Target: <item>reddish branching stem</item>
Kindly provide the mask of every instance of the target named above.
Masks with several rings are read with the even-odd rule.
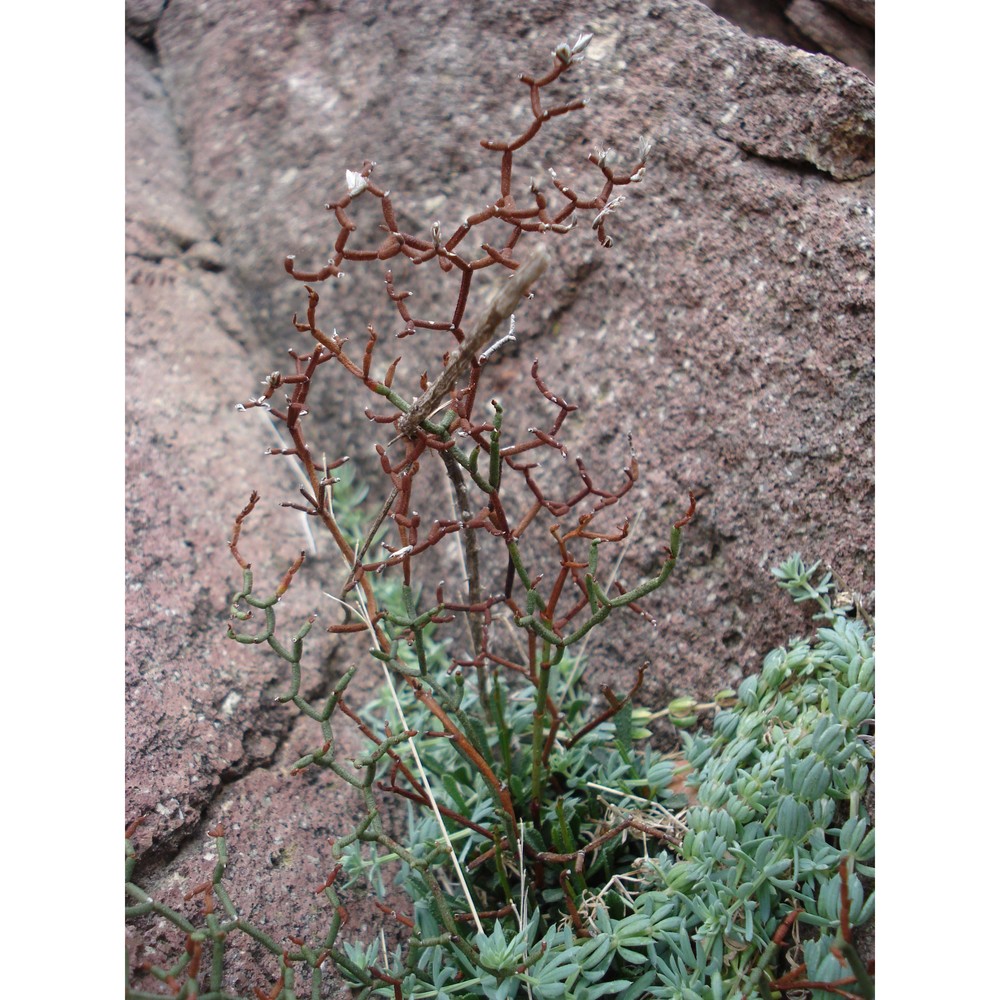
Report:
[[[606,685],[602,690],[609,707],[585,725],[566,742],[567,749],[571,747],[592,730],[618,713],[626,704],[630,702],[641,687],[646,670],[650,664],[648,660],[640,667],[632,687],[623,699],[619,700]]]
[[[629,517],[610,527],[595,518],[628,496],[640,473],[633,454],[616,486],[600,486],[582,459],[576,458],[569,486],[552,493],[541,481],[545,455],[568,457],[565,419],[578,408],[551,389],[533,361],[530,381],[547,405],[544,425],[530,427],[524,440],[512,440],[503,424],[503,407],[494,399],[489,409],[479,400],[487,364],[514,335],[495,339],[544,273],[550,257],[538,243],[544,234],[567,234],[585,212],[602,245],[612,246],[604,224],[621,199],[618,190],[641,180],[649,147],[643,143],[640,162],[624,173],[614,168],[606,151],[590,155],[587,170],[597,189],[584,196],[551,175],[550,186],[518,185],[518,153],[552,121],[584,108],[583,100],[550,100],[549,88],[576,60],[577,49],[560,48],[548,73],[520,79],[529,88],[530,120],[513,138],[482,140],[483,149],[499,155],[496,197],[445,232],[437,222],[420,235],[402,228],[411,213],[398,211],[387,191],[376,185],[372,160],[347,174],[347,192],[326,205],[337,225],[328,262],[315,270],[298,269],[292,256],[285,259],[286,272],[300,282],[319,283],[356,266],[379,266],[398,326],[389,331],[399,340],[418,335],[440,338],[440,371],[414,375],[397,356],[385,357],[386,343],[371,323],[352,347],[347,338],[319,328],[317,291],[307,283],[305,320],[293,317],[294,328],[312,340],[308,352],[289,351],[289,371],[266,375],[262,393],[241,406],[267,411],[284,441],[267,453],[294,458],[304,477],[297,500],[283,504],[320,521],[351,568],[347,589],[355,589],[366,621],[330,625],[330,634],[370,631],[377,656],[393,665],[434,723],[489,787],[498,806],[501,834],[438,803],[441,816],[493,844],[468,867],[481,863],[498,849],[510,851],[519,819],[509,790],[461,714],[396,656],[399,641],[419,642],[421,628],[463,614],[469,619],[471,647],[452,656],[452,668],[476,667],[485,706],[487,665],[515,671],[540,688],[542,675],[572,624],[579,636],[621,605],[644,614],[637,600],[648,591],[616,585],[616,597],[608,597],[595,582],[598,548],[619,546],[629,536]],[[364,543],[355,551],[334,516],[335,469],[345,458],[328,464],[308,435],[317,376],[331,362],[343,369],[371,405],[364,408],[374,432],[394,437],[375,446],[388,496]],[[437,604],[421,613],[408,604],[405,618],[379,607],[372,586],[373,575],[399,565],[409,595],[414,589],[415,565],[424,553],[454,534],[461,538],[468,566],[464,580],[437,589]],[[389,760],[389,778],[372,786],[427,809],[433,805],[424,787],[396,752],[347,706],[340,691],[335,704]],[[417,265],[436,261],[445,277],[444,309],[434,314],[388,267],[394,259]],[[527,657],[523,665],[490,649],[490,621],[500,602],[512,609],[526,635]],[[420,511],[419,476],[441,458],[456,500],[456,511]],[[525,848],[536,870],[569,863],[580,873],[587,855],[635,826],[628,820],[568,855]],[[556,572],[525,567],[519,543],[544,521],[559,552]],[[546,766],[565,719],[548,693],[539,696],[537,748]],[[567,740],[569,747],[622,709],[640,689],[647,663],[623,699],[606,690],[607,709]],[[469,304],[478,300],[480,273],[490,270],[504,278],[476,324],[468,321]],[[480,579],[477,546],[499,546],[505,580]],[[235,521],[229,548],[249,581],[250,564],[239,552],[240,529],[260,498],[255,492]],[[377,240],[365,238],[356,209],[370,198],[382,218]],[[587,934],[563,873],[560,878],[575,931]],[[274,599],[286,593],[304,564],[300,553],[280,582]],[[395,529],[376,558],[367,553],[384,521]],[[370,974],[401,995],[401,981],[371,968]],[[695,514],[693,494],[689,511],[674,526],[684,527]],[[333,888],[339,866],[316,892]],[[412,921],[386,910],[407,927]]]
[[[234,558],[242,569],[247,570],[250,565],[240,554],[238,550],[238,544],[243,522],[253,511],[259,499],[259,494],[255,491],[253,491],[248,502],[237,516],[236,516],[229,546]]]
[[[381,902],[376,900],[375,905],[379,910],[410,929],[414,928],[414,921],[400,914],[393,908]]]
[[[569,885],[569,881],[573,873],[568,869],[562,869],[559,874],[559,879],[568,911],[575,931],[578,936],[588,938],[592,935],[583,923]]]
[[[402,987],[402,980],[383,972],[374,966],[369,966],[368,971],[372,977],[381,981],[391,984],[393,987],[394,996],[395,1000],[403,1000]]]
[[[125,838],[130,839],[134,836],[141,824],[145,822],[147,816],[144,814],[139,816],[128,824],[125,831]]]

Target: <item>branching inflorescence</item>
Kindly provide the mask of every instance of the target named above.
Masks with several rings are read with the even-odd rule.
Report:
[[[370,324],[361,357],[348,355],[346,338],[322,331],[317,320],[318,293],[309,284],[305,323],[294,317],[295,329],[310,335],[316,346],[304,354],[292,352],[294,372],[267,376],[264,393],[241,406],[266,408],[292,439],[291,448],[270,453],[294,455],[308,477],[299,502],[285,504],[321,521],[352,569],[346,590],[357,589],[366,619],[351,627],[370,629],[379,656],[408,678],[419,699],[432,699],[415,677],[427,670],[423,661],[412,671],[397,656],[399,636],[414,640],[420,662],[420,630],[462,614],[469,618],[472,653],[455,666],[476,669],[482,706],[490,706],[488,669],[507,662],[490,651],[489,632],[498,605],[510,608],[515,626],[528,632],[527,674],[538,684],[541,725],[554,733],[561,720],[546,702],[546,673],[565,651],[618,608],[638,609],[637,600],[667,581],[676,559],[681,528],[693,516],[694,506],[676,523],[660,574],[635,586],[606,593],[596,579],[598,546],[622,542],[629,532],[629,519],[603,533],[591,525],[596,515],[625,496],[638,478],[638,464],[633,454],[619,486],[605,490],[596,485],[581,458],[576,460],[579,488],[569,497],[548,496],[536,477],[532,452],[548,449],[567,454],[558,437],[565,418],[577,408],[551,390],[533,364],[532,384],[556,412],[548,428],[530,428],[530,439],[506,443],[503,428],[504,406],[491,399],[492,417],[481,418],[475,410],[491,340],[541,274],[549,260],[544,248],[522,254],[525,235],[570,232],[581,213],[592,212],[591,224],[604,248],[613,244],[605,229],[608,213],[622,200],[614,191],[641,181],[652,144],[641,140],[637,160],[627,171],[615,171],[609,150],[588,157],[602,180],[598,195],[586,199],[552,175],[556,201],[532,180],[527,202],[518,202],[513,183],[515,153],[537,136],[546,122],[584,107],[584,100],[545,105],[545,91],[575,63],[590,39],[584,35],[572,46],[559,46],[551,70],[541,78],[519,77],[530,88],[531,123],[510,141],[482,140],[483,148],[500,154],[499,196],[459,225],[446,239],[435,222],[429,240],[401,231],[389,193],[373,183],[374,162],[347,173],[348,193],[328,206],[340,227],[328,265],[314,272],[297,270],[291,257],[285,259],[288,273],[302,282],[318,282],[341,274],[342,265],[404,258],[415,265],[433,262],[455,279],[454,306],[446,320],[413,315],[408,305],[411,292],[398,290],[391,271],[385,271],[385,289],[403,324],[396,337],[403,340],[421,331],[441,331],[452,338],[437,378],[421,377],[419,395],[408,400],[395,385],[398,356],[379,378],[372,372],[378,333]],[[344,460],[321,464],[303,429],[309,394],[321,365],[336,361],[375,397],[366,414],[374,424],[391,426],[394,436],[375,448],[390,488],[382,512],[358,548],[340,530],[332,506],[333,472]],[[456,532],[461,535],[469,584],[459,599],[438,587],[435,607],[416,612],[413,565],[421,554]],[[456,517],[426,521],[413,507],[412,495],[422,464],[435,455],[442,460],[455,494]],[[549,528],[558,550],[559,567],[546,591],[523,557],[520,542],[544,510],[555,521]],[[466,329],[466,308],[475,275],[491,267],[511,272],[474,327]],[[379,202],[385,236],[378,247],[355,248],[352,204],[363,197]],[[374,600],[370,576],[400,565],[407,614],[392,616]],[[503,589],[485,593],[479,559],[483,534],[500,539],[507,550]],[[504,801],[501,784],[444,710],[434,712]],[[509,233],[502,247],[483,242],[471,250],[475,228],[497,219]],[[393,523],[399,541],[378,558],[370,557],[371,541],[385,518]],[[526,487],[527,505],[515,511],[506,476],[517,476]],[[270,401],[281,387],[290,387],[285,410],[273,407]],[[512,835],[516,811],[503,802]]]
[[[535,367],[531,373],[538,390],[558,411],[548,429],[533,428],[531,439],[507,444],[502,439],[503,408],[494,400],[492,419],[477,418],[475,410],[484,365],[492,351],[489,341],[544,271],[549,257],[542,246],[526,257],[520,247],[524,234],[567,233],[576,225],[578,213],[593,211],[592,225],[605,248],[613,243],[605,230],[606,215],[620,200],[613,192],[641,180],[651,145],[641,141],[638,160],[628,171],[615,172],[608,151],[589,156],[603,180],[599,194],[587,200],[552,176],[560,204],[554,207],[540,185],[530,182],[530,205],[517,202],[512,185],[514,154],[537,135],[545,122],[584,107],[584,100],[544,107],[542,92],[574,64],[590,38],[583,35],[573,47],[560,46],[551,70],[543,78],[520,77],[530,90],[532,122],[522,134],[507,142],[483,139],[482,146],[501,155],[498,199],[462,222],[446,240],[436,222],[429,241],[400,230],[389,193],[373,184],[374,162],[347,173],[348,193],[329,206],[340,227],[330,262],[317,272],[296,271],[291,256],[285,260],[288,273],[302,282],[319,282],[338,275],[343,264],[404,258],[416,265],[436,261],[442,271],[455,277],[454,307],[446,320],[413,316],[407,304],[412,292],[397,290],[391,270],[385,272],[385,290],[404,324],[396,336],[403,340],[421,330],[446,332],[453,342],[434,381],[423,375],[419,395],[409,401],[393,386],[400,357],[393,359],[380,379],[372,373],[374,352],[379,336],[371,324],[362,357],[352,359],[346,352],[347,339],[321,330],[315,318],[319,295],[309,284],[306,322],[293,321],[300,332],[308,332],[316,344],[308,354],[293,354],[293,373],[273,372],[265,381],[265,393],[242,406],[268,407],[273,418],[286,426],[293,445],[283,453],[296,455],[308,478],[302,502],[290,505],[322,520],[345,557],[354,562],[354,583],[366,574],[401,563],[406,584],[410,584],[413,559],[447,535],[461,531],[470,547],[474,531],[500,536],[516,553],[518,541],[543,509],[560,519],[589,499],[597,500],[593,508],[580,516],[579,537],[602,538],[585,530],[595,512],[619,500],[631,487],[639,471],[633,458],[621,486],[609,492],[595,487],[582,461],[577,461],[582,488],[567,500],[547,497],[531,473],[538,465],[526,460],[533,450],[550,448],[566,454],[557,437],[566,415],[576,408],[548,389]],[[394,522],[400,541],[387,558],[365,562],[370,536],[356,557],[337,528],[330,506],[331,471],[338,463],[322,465],[306,441],[301,420],[319,367],[336,360],[374,396],[373,405],[385,401],[394,409],[365,410],[371,422],[391,425],[396,434],[388,444],[375,446],[392,488],[383,513]],[[467,499],[470,486],[480,502],[459,507],[460,516],[423,525],[420,515],[411,511],[410,498],[422,460],[428,451],[441,455],[460,500]],[[379,201],[386,236],[379,247],[360,249],[349,245],[357,227],[350,214],[354,200],[368,197]],[[466,329],[466,308],[475,275],[496,266],[511,273],[471,331]],[[514,518],[500,489],[504,469],[523,478],[533,496],[533,504]],[[481,243],[475,252],[470,247],[473,230],[496,219],[510,232],[502,247]],[[271,408],[271,398],[282,385],[292,388],[285,410]],[[573,579],[586,603],[593,603],[578,572]],[[457,445],[460,441],[472,442],[471,451]],[[483,597],[473,594],[469,604],[479,604]],[[485,598],[485,610],[500,598]],[[542,619],[536,616],[532,628],[540,629]]]

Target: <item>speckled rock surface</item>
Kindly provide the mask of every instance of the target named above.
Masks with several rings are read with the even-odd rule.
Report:
[[[126,324],[128,398],[126,416],[126,604],[127,808],[130,819],[146,814],[137,842],[144,851],[171,852],[201,824],[201,814],[223,782],[271,759],[287,718],[261,701],[273,674],[273,665],[247,655],[224,638],[226,595],[239,577],[226,543],[232,520],[255,486],[274,495],[288,487],[271,467],[261,476],[254,467],[266,441],[261,425],[239,420],[225,396],[232,392],[229,373],[248,369],[250,361],[234,334],[242,323],[236,294],[218,261],[221,251],[204,216],[186,195],[186,165],[171,122],[163,90],[151,70],[151,60],[130,41],[127,63],[129,173],[126,204],[127,283]],[[302,541],[278,523],[263,537],[294,555]]]
[[[844,3],[829,3],[824,0],[793,0],[786,10],[785,16],[805,35],[818,45],[822,51],[835,57],[847,64],[860,69],[873,80],[875,73],[874,32],[871,27],[874,16],[874,4],[867,10],[863,5]]]
[[[316,745],[315,736],[292,709],[274,702],[288,687],[288,665],[226,639],[227,607],[241,575],[227,547],[233,520],[255,488],[265,497],[245,530],[241,549],[252,562],[261,586],[275,586],[296,554],[308,543],[300,521],[276,510],[276,502],[294,491],[297,481],[284,465],[259,461],[265,448],[275,442],[256,415],[236,413],[232,400],[244,397],[263,361],[242,345],[248,324],[209,221],[187,192],[187,164],[152,57],[130,40],[127,55],[126,350],[127,354],[126,463],[126,821],[143,818],[133,838],[140,861],[136,876],[148,890],[178,910],[196,913],[201,900],[184,901],[184,893],[210,876],[215,857],[206,863],[206,831],[222,821],[232,848],[233,896],[241,910],[266,927],[269,912],[279,913],[288,893],[309,901],[329,870],[328,857],[319,862],[325,829],[338,834],[358,809],[341,791],[314,788],[315,777],[289,778],[290,764]],[[133,962],[161,957],[164,943],[177,944],[166,922],[150,919],[130,926],[128,940]],[[314,610],[320,597],[315,586],[288,594],[281,607],[294,628]],[[248,993],[272,972],[251,949],[230,986]],[[328,642],[321,671],[305,679],[305,691],[315,693],[343,666]],[[301,855],[295,837],[306,829],[311,853]],[[361,700],[371,695],[375,680],[360,679]],[[320,918],[316,904],[306,912],[306,926]],[[312,809],[301,806],[302,794],[316,794]],[[337,736],[351,746],[353,724]],[[286,867],[291,871],[292,887],[280,881]],[[290,844],[287,864],[281,851],[284,836]]]
[[[875,0],[704,0],[705,5],[751,35],[771,39],[812,52],[821,52],[831,56],[874,79],[875,55]]]
[[[211,873],[207,833],[220,819],[233,839],[230,890],[275,933],[321,933],[325,917],[312,891],[328,874],[328,838],[349,829],[358,804],[286,775],[291,762],[315,744],[315,730],[272,701],[287,679],[275,657],[225,640],[228,604],[238,573],[226,546],[232,519],[255,487],[269,503],[248,529],[244,546],[261,578],[277,580],[304,542],[299,522],[272,502],[295,494],[296,479],[280,460],[260,458],[271,441],[256,414],[233,411],[296,340],[289,319],[306,301],[281,266],[287,252],[308,268],[326,262],[336,230],[322,205],[342,193],[345,172],[372,158],[405,226],[422,233],[438,218],[446,230],[490,197],[497,165],[477,143],[522,121],[525,94],[515,75],[546,68],[554,43],[594,31],[587,59],[564,85],[566,95],[587,94],[589,109],[552,128],[524,163],[524,180],[552,165],[573,179],[588,151],[611,144],[630,151],[641,133],[656,139],[646,176],[610,221],[617,245],[609,253],[584,230],[550,244],[555,259],[534,301],[519,314],[517,347],[491,369],[515,427],[537,420],[536,397],[517,395],[536,356],[547,382],[587,414],[565,424],[564,443],[605,480],[616,480],[631,438],[643,470],[627,506],[636,526],[621,577],[632,582],[653,569],[665,534],[694,490],[700,505],[673,582],[649,603],[656,630],[624,620],[591,640],[592,682],[621,684],[648,658],[645,701],[657,705],[678,692],[706,696],[758,668],[764,652],[809,626],[772,587],[768,568],[791,551],[828,561],[848,587],[866,594],[873,590],[873,86],[864,75],[828,58],[748,35],[695,2],[581,3],[568,21],[565,4],[326,3],[174,1],[144,18],[128,48],[128,394],[127,818],[149,814],[137,835],[144,885],[180,896]],[[320,324],[362,341],[367,322],[390,323],[380,268],[357,267],[320,287]],[[374,466],[363,400],[349,380],[333,378],[316,401],[325,436],[363,470]],[[330,574],[323,549],[286,597],[289,621],[318,609]],[[250,951],[227,989],[269,988],[276,970]],[[307,682],[319,691],[351,655],[328,642]],[[161,930],[151,921],[132,931],[154,955]],[[422,365],[435,364],[440,344],[414,343]]]

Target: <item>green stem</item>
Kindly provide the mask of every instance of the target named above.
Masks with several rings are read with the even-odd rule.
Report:
[[[547,701],[552,662],[550,662],[551,644],[544,640],[537,678],[535,705],[533,716],[532,747],[532,797],[537,809],[540,809],[542,798],[542,774],[544,766],[543,753],[546,734],[545,720],[547,709]],[[557,663],[562,650],[560,650],[555,659]]]

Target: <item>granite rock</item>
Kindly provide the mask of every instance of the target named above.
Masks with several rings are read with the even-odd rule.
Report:
[[[517,6],[487,3],[174,0],[160,10],[127,4],[139,43],[128,42],[127,334],[127,819],[148,814],[137,835],[144,885],[176,890],[209,875],[208,830],[221,820],[234,840],[233,890],[268,928],[313,933],[326,919],[308,890],[326,877],[328,838],[350,829],[358,804],[287,774],[291,762],[315,744],[315,730],[273,699],[288,682],[280,660],[225,639],[228,604],[239,574],[226,545],[232,520],[254,488],[267,500],[241,542],[261,579],[276,581],[307,540],[299,521],[273,503],[295,494],[297,479],[282,460],[261,458],[271,433],[257,415],[233,410],[298,340],[289,320],[306,305],[303,291],[282,269],[286,253],[308,268],[326,262],[336,230],[322,206],[343,192],[345,172],[372,158],[405,226],[422,233],[438,218],[446,228],[483,205],[495,186],[496,162],[478,143],[523,121],[525,93],[515,76],[546,67],[554,44],[587,30],[596,36],[564,92],[589,96],[588,110],[552,126],[516,169],[576,178],[587,151],[614,145],[630,152],[641,133],[656,140],[646,175],[611,219],[617,246],[606,251],[583,229],[551,243],[555,263],[518,319],[518,345],[489,370],[517,429],[538,420],[537,396],[518,394],[536,357],[547,382],[581,408],[563,439],[601,481],[616,481],[632,443],[642,475],[627,501],[634,534],[620,576],[629,583],[654,570],[666,535],[694,491],[699,505],[674,579],[648,603],[656,629],[630,618],[615,622],[591,641],[589,683],[625,687],[642,661],[651,661],[641,699],[655,709],[680,692],[705,697],[759,668],[763,654],[811,625],[772,585],[769,568],[793,550],[829,563],[848,587],[868,596],[873,592],[873,283],[874,103],[871,79],[831,58],[747,34],[692,0],[577,3],[571,16],[559,0]],[[393,326],[380,267],[351,267],[344,278],[320,286],[320,323],[362,342],[366,325]],[[334,376],[315,400],[314,426],[365,475],[376,467],[363,401],[349,379]],[[281,606],[291,629],[313,610],[332,620],[321,594],[339,570],[322,543]],[[321,692],[356,654],[325,639],[310,662],[309,691]],[[251,950],[226,989],[268,988],[275,970]],[[151,922],[133,929],[133,946],[155,954],[164,929]],[[415,341],[414,372],[440,362],[440,341]],[[430,310],[444,292],[408,276]]]

